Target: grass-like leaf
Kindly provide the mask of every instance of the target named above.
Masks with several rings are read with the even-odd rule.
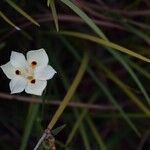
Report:
[[[149,36],[138,29],[131,25],[126,23],[127,22],[123,22],[123,24],[128,30],[129,31],[133,33],[139,37],[143,39],[150,45],[150,37]]]
[[[66,124],[65,124],[61,126],[56,128],[57,129],[52,130],[51,133],[55,136],[56,135],[62,130],[66,127]]]
[[[90,146],[88,138],[87,133],[85,130],[85,128],[81,122],[80,130],[81,134],[84,144],[85,150],[90,150],[91,149]]]
[[[61,0],[63,3],[69,7],[78,15],[95,31],[96,35],[97,34],[101,37],[105,37],[105,36],[102,32],[95,24],[92,20],[93,19],[91,19],[79,8],[72,2],[69,0]]]
[[[66,5],[72,9],[76,14],[82,18],[82,20],[84,20],[87,25],[89,25],[93,31],[103,39],[109,42],[109,40],[98,26],[93,22],[91,18],[78,7],[73,3],[69,0],[60,0]],[[116,51],[117,52],[113,51],[113,49],[106,47],[107,50],[120,62],[129,73],[133,79],[136,83],[139,88],[145,97],[145,98],[150,105],[150,99],[144,87],[132,69],[128,64],[124,58],[122,54],[120,54]],[[131,28],[130,30],[135,33],[141,37],[143,37],[146,41],[150,41],[149,40],[148,36],[147,36],[133,28],[133,29]],[[130,61],[129,58],[128,61]]]
[[[82,137],[85,150],[90,150],[91,148],[89,138],[88,138],[86,130],[85,125],[84,123],[80,122],[80,127],[79,128],[81,136]],[[75,108],[74,112],[76,119],[81,115],[79,113]],[[70,140],[71,140],[71,139],[70,138]],[[68,142],[68,144],[69,144],[69,143]]]
[[[150,98],[143,85],[139,79],[135,74],[134,71],[129,68],[128,69],[130,72],[130,74],[137,84],[139,88],[143,94],[145,98],[146,99],[148,104],[150,105]],[[129,60],[131,59],[125,58],[126,62],[130,63],[128,64],[133,64],[133,65],[135,64],[131,62],[133,61]]]
[[[57,33],[59,30],[58,17],[55,4],[55,0],[51,0],[50,5],[52,12],[53,17],[56,29]]]
[[[140,135],[140,134],[136,127],[132,122],[129,117],[128,117],[124,111],[117,102],[111,93],[108,87],[97,78],[93,70],[88,66],[87,71],[91,77],[91,78],[100,89],[103,93],[104,91],[104,93],[108,99],[117,109],[129,125],[135,132],[139,137]],[[82,60],[81,59],[81,57],[79,55],[69,42],[63,38],[62,39],[62,40],[65,44],[66,45],[68,50],[72,53],[77,60],[78,61]]]
[[[82,116],[80,115],[82,117],[79,117],[78,111],[77,109],[73,109],[73,111],[75,115],[76,119],[80,120],[76,122],[74,127],[69,134],[68,138],[65,145],[66,145],[67,148],[68,144],[72,141],[72,139],[76,133],[77,129],[79,128],[81,134],[82,140],[83,138],[83,143],[86,150],[90,150],[90,145],[89,140],[87,136],[87,132],[86,134],[84,123],[83,125],[82,120],[84,116],[83,114]],[[65,90],[66,90],[66,92],[69,87],[69,83],[68,79],[67,79],[65,74],[63,70],[60,65],[59,63],[57,67],[59,68],[59,69],[63,79],[63,82]],[[91,101],[94,101],[96,97],[96,95],[94,95],[91,99]],[[75,93],[74,97],[79,100],[78,94],[77,96]],[[86,113],[87,110],[86,110],[84,111],[82,112],[85,113]],[[81,119],[78,119],[79,118]]]
[[[17,30],[22,30],[12,22],[1,10],[0,12],[0,17],[2,17],[6,22]]]
[[[97,58],[96,61],[96,63],[99,68],[104,70],[108,77],[120,87],[123,91],[124,92],[130,97],[130,101],[131,100],[146,114],[149,118],[150,116],[150,111],[141,101],[136,95],[131,92],[131,90],[129,90],[128,86],[119,79],[111,70],[106,67],[101,63],[100,64],[100,60],[99,62]]]
[[[49,7],[53,0],[47,0],[47,6]]]
[[[86,54],[84,54],[84,56],[78,71],[73,81],[73,82],[67,92],[59,107],[56,112],[53,116],[52,120],[51,121],[48,126],[49,129],[52,129],[55,124],[63,112],[69,102],[74,94],[84,74],[85,73],[88,62],[88,55]]]
[[[130,60],[129,64],[140,73],[148,79],[150,80],[150,72],[149,72],[135,63],[131,61]]]
[[[102,138],[97,130],[97,129],[94,124],[90,116],[86,116],[86,119],[91,129],[96,141],[97,141],[99,149],[104,150],[106,150],[106,147]]]
[[[28,139],[29,141],[29,137],[31,133],[31,132],[34,122],[35,119],[37,114],[38,114],[39,106],[39,104],[30,104],[28,112],[26,119],[25,125],[25,129],[23,134],[21,143],[20,148],[20,150],[25,150],[27,145]]]
[[[146,62],[150,63],[150,59],[143,56],[133,51],[119,45],[105,40],[98,38],[98,37],[87,34],[82,33],[78,32],[64,31],[59,33],[61,33],[61,34],[70,36],[77,37],[83,39],[89,40],[90,41],[95,42],[101,45],[112,48],[119,51],[130,55]]]
[[[66,143],[67,146],[72,140],[74,136],[81,124],[88,111],[88,109],[86,108],[80,113],[82,114],[78,115],[77,120],[72,129],[68,136]],[[98,96],[97,92],[95,95],[94,93],[88,103],[93,103],[96,99]]]
[[[29,21],[38,26],[40,26],[38,22],[29,15],[17,5],[12,1],[10,0],[4,0],[12,7],[23,16],[29,20]]]

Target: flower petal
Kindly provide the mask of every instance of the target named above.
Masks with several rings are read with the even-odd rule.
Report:
[[[15,67],[12,66],[10,62],[9,62],[1,66],[0,67],[1,67],[3,71],[9,79],[12,79],[16,77],[17,76],[15,72],[16,71]]]
[[[26,79],[21,77],[17,77],[17,78],[11,80],[9,86],[10,86],[11,94],[18,93],[22,92],[24,90],[27,85],[27,80]]]
[[[38,67],[36,68],[34,74],[35,72],[35,78],[41,80],[47,80],[52,78],[56,72],[52,67],[48,65],[49,66],[43,67]]]
[[[33,63],[31,62],[37,63],[37,66],[46,66],[48,63],[48,57],[46,51],[44,49],[40,49],[38,50],[34,50],[27,52],[27,63],[28,61],[29,65]]]
[[[25,88],[25,92],[30,94],[39,95],[39,96],[43,94],[42,93],[45,88],[47,84],[47,81],[36,80],[36,82],[34,83],[28,83],[27,87]]]
[[[10,59],[10,62],[14,67],[19,68],[25,68],[27,65],[27,63],[24,55],[23,54],[18,52],[12,51]]]

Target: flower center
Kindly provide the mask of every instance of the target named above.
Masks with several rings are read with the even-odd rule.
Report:
[[[17,70],[15,71],[16,75],[20,75],[26,79],[27,79],[29,83],[33,84],[37,81],[36,80],[34,76],[34,68],[31,66],[27,66],[26,68],[20,71],[21,70]],[[32,62],[32,64],[30,65],[36,66],[36,62]]]
[[[34,84],[36,81],[33,76],[28,76],[27,78],[30,82],[30,83]]]

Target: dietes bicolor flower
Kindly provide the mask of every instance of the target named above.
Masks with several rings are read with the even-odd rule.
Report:
[[[11,94],[18,93],[19,93],[25,90],[26,93],[37,95],[41,95],[47,84],[47,80],[51,79],[54,75],[56,72],[48,63],[49,60],[46,52],[44,49],[40,49],[38,50],[32,50],[27,52],[27,56],[26,57],[21,53],[13,51],[11,52],[10,61],[7,63],[1,66],[1,67],[3,71],[9,79],[11,79],[9,86],[10,86]],[[27,61],[26,59],[27,57]]]

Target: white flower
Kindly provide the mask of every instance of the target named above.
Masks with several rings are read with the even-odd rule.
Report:
[[[26,93],[37,95],[41,95],[47,84],[47,80],[52,78],[56,72],[48,63],[49,60],[47,55],[44,49],[40,49],[38,50],[34,50],[27,52],[27,60],[26,62],[25,56],[21,53],[12,51],[11,55],[10,60],[9,62],[1,66],[1,67],[3,71],[9,79],[11,79],[9,86],[10,86],[11,94],[18,93],[22,92],[24,89]]]

